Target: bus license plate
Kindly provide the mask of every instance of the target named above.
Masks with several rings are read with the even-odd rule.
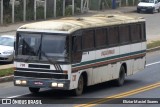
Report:
[[[34,82],[35,85],[43,85],[43,82],[35,81],[37,82]]]

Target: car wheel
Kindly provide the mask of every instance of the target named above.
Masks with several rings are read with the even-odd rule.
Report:
[[[159,14],[160,11],[160,8],[157,10]]]
[[[140,13],[140,10],[137,10],[137,13]]]
[[[35,94],[39,92],[40,88],[37,88],[29,87],[29,91],[33,94]]]
[[[74,95],[78,96],[82,95],[84,87],[84,79],[82,75],[81,75],[79,79],[77,88],[72,91],[74,91]]]
[[[154,14],[155,9],[152,9],[151,12],[151,14]]]

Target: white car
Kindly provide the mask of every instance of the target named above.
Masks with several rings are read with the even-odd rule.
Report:
[[[140,13],[142,11],[148,12],[152,13],[152,14],[156,11],[160,12],[160,0],[140,0],[140,2],[138,4],[137,8],[137,12]]]
[[[0,36],[0,62],[13,62],[14,58],[14,47],[15,37],[14,36],[4,35],[2,36]]]

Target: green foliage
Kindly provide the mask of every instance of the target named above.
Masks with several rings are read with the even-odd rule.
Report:
[[[14,71],[13,68],[7,68],[9,69],[4,69],[0,70],[0,77],[6,76],[13,75]]]
[[[63,16],[63,0],[57,0],[57,11],[56,9],[57,18],[59,16]]]
[[[153,48],[159,46],[160,46],[160,40],[156,41],[154,41],[148,44],[147,43],[147,47],[148,49]]]
[[[70,5],[66,7],[65,14],[67,16],[71,16],[72,14],[72,6]]]
[[[38,8],[37,6],[37,13],[36,16],[37,14],[37,19],[44,19],[44,7],[43,6],[39,6]]]

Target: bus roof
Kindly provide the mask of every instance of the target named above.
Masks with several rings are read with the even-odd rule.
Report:
[[[60,32],[71,33],[77,30],[82,29],[97,27],[107,26],[114,25],[129,23],[139,22],[146,21],[143,18],[139,17],[133,17],[122,15],[93,15],[95,16],[87,17],[83,17],[79,18],[73,17],[64,18],[52,20],[37,22],[33,23],[24,25],[19,28],[18,31],[27,31],[32,32],[30,31],[42,32],[46,32],[44,31],[51,32]]]

